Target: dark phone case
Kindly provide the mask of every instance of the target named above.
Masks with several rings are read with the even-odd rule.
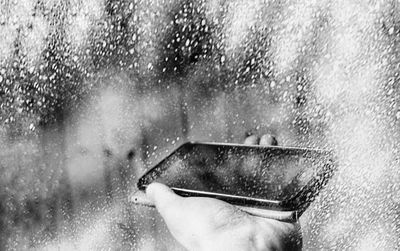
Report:
[[[145,190],[146,186],[157,179],[168,167],[164,165],[169,158],[176,154],[184,154],[190,152],[193,146],[200,145],[208,147],[224,147],[240,149],[249,149],[273,151],[278,154],[295,155],[303,155],[307,154],[313,156],[313,158],[323,158],[326,162],[310,180],[297,193],[290,196],[286,199],[281,201],[261,198],[257,198],[227,194],[173,187],[170,188],[182,196],[187,196],[210,197],[222,200],[235,205],[282,211],[296,211],[298,216],[303,213],[318,194],[320,190],[324,187],[333,174],[334,168],[332,157],[330,152],[326,151],[312,149],[288,147],[266,146],[253,145],[253,146],[238,144],[214,143],[191,142],[187,142],[176,149],[169,155],[144,174],[139,180],[137,185],[140,190]]]

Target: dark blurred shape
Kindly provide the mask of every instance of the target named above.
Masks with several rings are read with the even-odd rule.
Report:
[[[133,149],[129,151],[127,155],[127,159],[130,161],[133,159],[135,155],[135,151]]]

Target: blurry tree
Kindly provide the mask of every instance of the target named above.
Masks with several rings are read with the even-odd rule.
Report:
[[[49,5],[41,1],[36,1],[32,15],[42,15],[50,28],[45,38],[45,48],[40,54],[40,58],[37,65],[29,65],[21,41],[25,32],[29,32],[33,24],[21,24],[17,29],[17,35],[14,43],[12,56],[4,67],[3,81],[0,82],[1,88],[1,120],[6,123],[11,141],[16,141],[29,134],[27,129],[41,131],[40,146],[40,154],[45,166],[44,172],[36,171],[35,175],[55,176],[52,184],[48,184],[49,195],[36,206],[41,207],[43,203],[47,205],[50,211],[49,216],[48,234],[55,234],[61,220],[70,216],[72,211],[70,183],[64,169],[65,165],[65,118],[70,110],[76,106],[86,89],[81,83],[86,74],[85,69],[79,65],[67,39],[66,32],[71,5],[70,1],[58,1]],[[28,199],[26,207],[32,207],[32,203]],[[43,177],[32,177],[41,180],[47,180]],[[34,168],[29,165],[23,168]],[[36,199],[42,196],[36,194]]]
[[[136,46],[135,46],[138,39],[138,17],[134,15],[137,8],[137,2],[125,0],[121,1],[115,0],[107,0],[105,3],[105,11],[104,16],[99,24],[93,27],[91,39],[91,49],[90,53],[95,71],[100,71],[108,68],[112,68],[118,71],[123,70],[129,71],[133,69],[137,63],[138,57]]]
[[[186,100],[185,96],[187,92],[187,84],[184,80],[198,62],[209,60],[215,48],[215,42],[212,34],[214,28],[210,21],[206,18],[204,6],[204,1],[184,0],[178,2],[168,14],[168,23],[166,27],[166,34],[160,43],[158,55],[159,59],[158,64],[155,68],[159,77],[163,80],[169,82],[174,82],[179,86],[180,94],[180,106],[182,134],[186,140],[189,130],[187,104],[188,100]]]

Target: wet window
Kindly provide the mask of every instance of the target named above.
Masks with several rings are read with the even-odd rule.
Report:
[[[136,189],[136,181],[146,170],[186,141],[240,143],[249,135],[273,134],[281,146],[315,148],[334,152],[338,165],[337,173],[300,219],[305,250],[399,250],[399,142],[400,97],[399,82],[399,7],[398,3],[305,1],[127,0],[66,0],[0,0],[0,250],[52,249],[71,250],[175,250],[180,247],[167,230],[160,216],[153,210],[130,203],[127,199]]]

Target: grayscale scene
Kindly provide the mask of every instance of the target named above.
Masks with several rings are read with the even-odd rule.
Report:
[[[400,250],[400,5],[399,1],[251,0],[0,0],[0,250],[230,250]]]

